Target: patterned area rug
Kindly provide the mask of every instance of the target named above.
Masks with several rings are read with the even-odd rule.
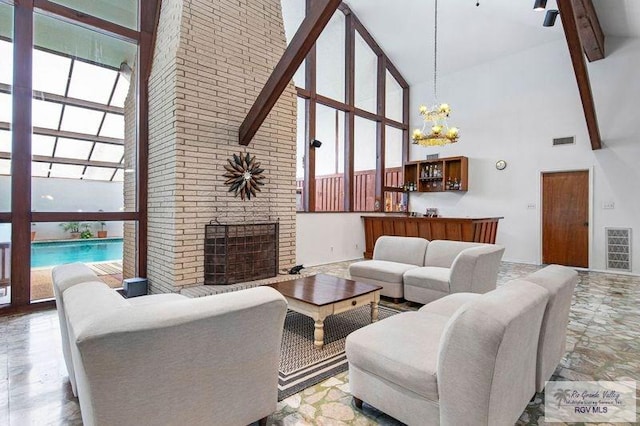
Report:
[[[348,369],[348,365],[345,353],[345,341],[348,334],[371,323],[371,311],[369,306],[364,306],[336,315],[331,315],[324,321],[325,341],[323,349],[319,350],[315,348],[313,343],[314,321],[310,318],[296,312],[288,311],[285,321],[283,336],[281,358],[279,370],[278,400],[281,400],[315,384]],[[380,305],[379,310],[379,319],[382,320],[398,313],[399,311]]]

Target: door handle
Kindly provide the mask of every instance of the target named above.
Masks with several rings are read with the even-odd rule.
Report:
[[[584,221],[583,226],[589,226],[589,222],[585,222]]]

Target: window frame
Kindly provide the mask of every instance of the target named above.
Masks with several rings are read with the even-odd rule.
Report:
[[[376,138],[375,202],[374,209],[366,212],[384,212],[384,192],[398,192],[398,188],[384,187],[385,141],[387,125],[403,131],[402,163],[407,163],[409,152],[409,105],[410,89],[408,84],[389,58],[350,8],[343,3],[335,13],[343,13],[345,17],[345,102],[341,102],[317,93],[317,59],[315,45],[310,51],[305,60],[305,87],[296,87],[297,96],[305,100],[305,153],[296,153],[304,156],[303,210],[297,210],[298,213],[317,211],[316,199],[315,149],[309,143],[315,139],[316,111],[318,104],[345,112],[344,194],[343,210],[330,212],[365,212],[354,208],[354,124],[356,116],[376,122],[377,127]],[[362,38],[378,59],[376,113],[355,107],[355,41],[356,33]],[[386,116],[386,76],[387,70],[402,89],[402,123]],[[306,0],[307,15],[311,6],[311,0]]]

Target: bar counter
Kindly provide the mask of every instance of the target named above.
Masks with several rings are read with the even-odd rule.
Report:
[[[502,217],[464,218],[432,217],[423,217],[404,215],[386,215],[384,216],[363,216],[365,235],[365,246],[364,259],[372,259],[373,250],[376,240],[383,235],[420,237],[430,240],[452,240],[495,244],[498,222]]]

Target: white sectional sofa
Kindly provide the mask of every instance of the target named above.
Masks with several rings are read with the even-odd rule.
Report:
[[[416,312],[406,312],[362,328],[349,335],[346,344],[346,352],[349,363],[350,390],[358,407],[362,408],[363,401],[409,425],[494,426],[513,425],[522,413],[531,397],[542,388],[563,356],[571,297],[577,281],[577,273],[569,268],[553,265],[520,280],[514,280],[486,294],[456,293],[429,303]]]
[[[505,247],[498,245],[442,240],[429,241],[421,238],[409,237],[381,236],[376,242],[374,248],[373,259],[351,264],[349,271],[353,280],[382,286],[381,295],[397,299],[404,298],[410,301],[424,304],[452,293],[463,292],[483,293],[495,289],[500,262]]]
[[[175,294],[145,296],[126,300],[102,282],[84,265],[61,265],[52,271],[61,323],[62,343],[71,381],[77,391],[84,425],[186,424],[190,425],[231,424],[249,424],[257,420],[264,424],[265,418],[277,408],[277,373],[283,325],[287,307],[285,299],[273,288],[263,287],[209,297],[191,299]]]

